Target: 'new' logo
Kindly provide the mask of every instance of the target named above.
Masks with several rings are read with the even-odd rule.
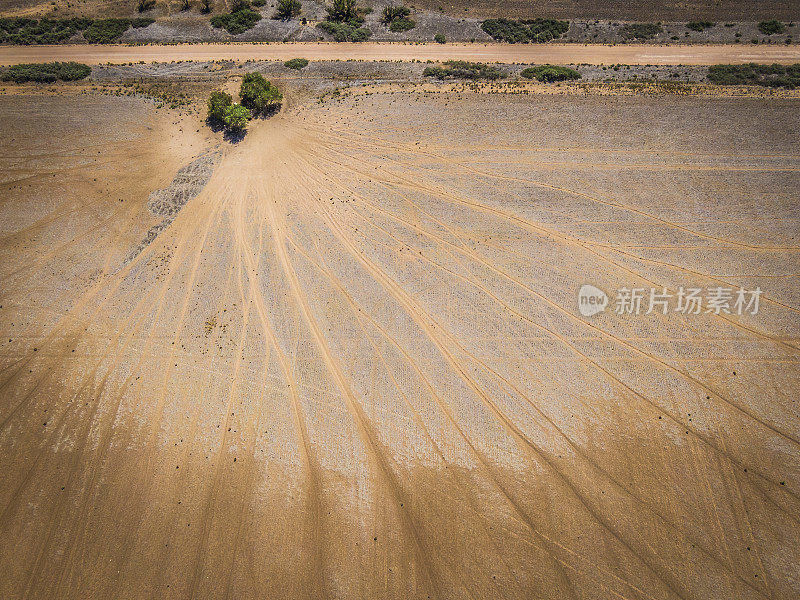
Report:
[[[608,303],[608,297],[603,291],[592,285],[586,284],[580,288],[578,296],[578,306],[580,314],[584,316],[589,317],[604,311]]]

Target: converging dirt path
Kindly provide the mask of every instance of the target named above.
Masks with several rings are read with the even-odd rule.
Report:
[[[18,599],[149,598],[705,600],[791,600],[800,594],[800,294],[799,160],[795,145],[800,116],[797,100],[429,94],[361,88],[253,122],[245,139],[218,147],[166,111],[154,118],[142,100],[113,97],[1,97],[0,229],[0,597]],[[580,316],[575,296],[586,282],[608,291],[637,287],[677,294],[679,288],[762,288],[759,314],[646,312]],[[145,235],[158,219],[147,209],[147,190],[166,187],[179,172],[185,201],[153,240]],[[214,171],[198,194],[184,166],[214,152]]]
[[[790,64],[800,62],[800,46],[730,45],[698,45],[684,46],[548,44],[544,45],[506,44],[427,44],[423,45],[382,43],[311,43],[146,45],[142,46],[109,45],[13,46],[0,47],[0,65],[36,62],[75,61],[91,65],[104,63],[233,60],[286,60],[296,57],[304,57],[310,60],[380,60],[397,61],[430,60],[440,61],[454,59],[487,62],[513,63],[600,64],[709,65],[713,64],[768,63]]]

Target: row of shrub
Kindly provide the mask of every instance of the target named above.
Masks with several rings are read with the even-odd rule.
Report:
[[[442,80],[447,79],[496,80],[504,77],[503,73],[496,68],[482,63],[477,63],[462,61],[453,60],[445,62],[442,66],[435,66],[427,67],[423,72],[423,76],[437,78]],[[523,69],[521,76],[528,79],[534,79],[544,82],[551,82],[581,79],[581,75],[577,70],[566,67],[547,64]]]
[[[547,83],[559,81],[576,80],[581,78],[581,74],[576,70],[566,67],[547,64],[534,67],[526,68],[521,72],[521,76],[528,79],[534,79]]]
[[[503,18],[484,20],[481,26],[483,30],[495,40],[511,43],[541,43],[562,37],[569,30],[569,22],[551,19],[511,20]]]
[[[243,78],[239,91],[240,103],[234,103],[232,98],[229,94],[219,91],[212,92],[207,102],[208,114],[208,122],[213,125],[224,127],[232,132],[242,132],[253,115],[265,115],[280,108],[282,100],[282,95],[278,88],[268,81],[260,73],[246,73]]]
[[[716,65],[709,67],[708,80],[713,83],[720,85],[754,85],[766,87],[794,89],[800,87],[800,64],[786,65],[774,64],[770,65],[764,64],[749,63],[740,65]]]
[[[620,35],[627,40],[632,40],[636,39],[643,40],[650,39],[663,32],[663,26],[659,23],[630,23],[620,27]]]
[[[785,31],[785,27],[784,23],[778,20],[766,20],[764,21],[760,21],[757,26],[760,32],[765,35],[770,35],[783,33]],[[715,27],[717,23],[705,20],[701,20],[697,21],[687,22],[686,27],[691,30],[701,32],[707,29]],[[728,24],[725,26],[731,26],[734,24]]]
[[[443,63],[443,66],[436,66],[426,67],[422,76],[433,77],[443,80],[448,79],[495,80],[502,78],[503,74],[496,68],[485,64],[458,60],[451,60]]]
[[[151,18],[120,18],[98,19],[81,18],[61,19],[0,18],[0,43],[24,45],[37,44],[52,44],[63,43],[80,31],[89,43],[109,43],[116,42],[130,27],[139,28],[152,24],[155,20]]]
[[[9,67],[0,77],[1,81],[12,81],[18,83],[30,82],[51,83],[59,80],[64,81],[72,81],[84,79],[91,73],[91,68],[84,64],[73,62],[55,62],[51,63],[29,64],[19,64]]]

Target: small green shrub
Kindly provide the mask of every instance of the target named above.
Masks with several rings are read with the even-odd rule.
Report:
[[[434,35],[434,41],[437,43],[441,44],[445,44],[446,42],[446,37],[444,34],[438,33]]]
[[[716,65],[709,67],[707,78],[710,82],[720,85],[754,85],[766,87],[794,89],[800,87],[800,63],[791,65],[772,64],[772,65],[751,63],[740,65]]]
[[[758,23],[758,28],[761,33],[766,35],[770,35],[782,33],[785,31],[785,26],[781,21],[775,20],[766,20]]]
[[[694,31],[701,32],[706,29],[713,28],[716,24],[713,22],[702,20],[700,21],[692,21],[687,23],[686,26],[689,29]]]
[[[650,39],[663,32],[663,28],[660,24],[650,23],[633,23],[625,25],[620,29],[620,33],[624,39],[628,40],[635,39]]]
[[[484,20],[481,26],[484,31],[494,39],[511,43],[541,43],[560,38],[569,30],[569,22],[551,19],[513,20],[500,18]]]
[[[309,63],[308,59],[302,58],[295,58],[287,61],[284,64],[285,67],[297,70],[300,70],[306,67]]]
[[[263,113],[280,103],[282,99],[282,95],[276,86],[273,85],[268,81],[259,73],[248,73],[244,75],[240,89],[240,96],[241,104],[255,113]]]
[[[547,64],[541,66],[526,68],[521,72],[521,76],[528,79],[536,79],[536,80],[549,83],[550,82],[572,80],[576,80],[581,78],[581,74],[576,70],[566,67]]]
[[[251,5],[257,7],[262,7],[266,5],[266,0],[252,0]]]
[[[234,12],[227,14],[213,16],[210,21],[212,26],[216,28],[223,28],[233,35],[240,34],[254,27],[262,18],[259,13],[249,8],[242,8]]]
[[[415,28],[416,24],[414,20],[407,18],[400,18],[400,19],[393,20],[389,26],[389,30],[392,32],[402,32],[410,30]]]
[[[233,104],[231,96],[225,92],[217,91],[213,91],[210,96],[207,102],[208,114],[208,120],[217,123],[224,123],[225,114],[228,107],[229,107]]]
[[[276,19],[289,20],[297,16],[301,13],[302,6],[299,0],[278,0],[276,13],[275,16]]]
[[[137,0],[137,9],[140,13],[154,8],[157,0]]]
[[[59,80],[64,81],[73,81],[86,78],[91,72],[91,68],[84,64],[73,62],[55,62],[51,63],[29,64],[19,64],[9,67],[0,78],[4,81],[12,81],[16,83],[31,82],[51,83]]]
[[[332,35],[337,42],[346,42],[344,41],[356,42],[365,41],[372,33],[366,28],[359,27],[357,23],[342,23],[331,21],[322,21],[317,24],[318,28]]]
[[[489,66],[483,63],[478,63],[456,60],[452,60],[444,63],[444,67],[427,67],[423,72],[423,76],[441,79],[461,79],[484,80],[496,80],[504,76],[498,69]]]

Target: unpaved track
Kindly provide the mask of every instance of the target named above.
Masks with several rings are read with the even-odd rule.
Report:
[[[300,56],[312,60],[385,60],[396,61],[456,59],[500,63],[614,64],[695,65],[758,63],[777,63],[790,64],[800,62],[800,46],[703,45],[681,46],[549,44],[544,45],[472,44],[427,44],[423,45],[380,43],[315,43],[149,45],[145,46],[105,45],[15,46],[0,47],[0,65],[70,60],[90,64],[133,62],[207,61],[216,60],[285,60]]]
[[[124,261],[150,225],[146,190],[162,187],[207,145],[201,133],[164,113],[148,118],[143,101],[112,97],[0,97],[4,125],[0,222],[0,598],[27,598],[548,599],[627,600],[791,600],[800,592],[800,417],[796,403],[800,382],[797,189],[800,161],[794,150],[798,101],[714,100],[674,97],[566,97],[407,94],[359,87],[360,93],[288,109],[271,119],[254,121],[244,141],[226,145],[207,186],[129,264]],[[587,281],[610,291],[621,286],[761,286],[765,291],[760,315],[577,315],[575,293]]]

